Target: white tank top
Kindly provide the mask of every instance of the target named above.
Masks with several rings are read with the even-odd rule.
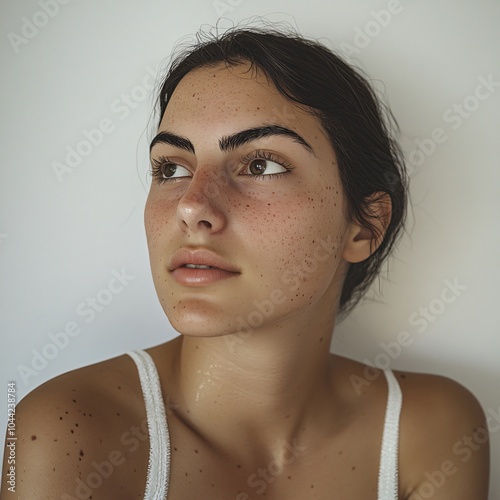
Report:
[[[150,442],[150,447],[146,486],[144,500],[167,500],[170,471],[170,440],[165,409],[158,373],[154,362],[149,354],[141,350],[126,353],[136,362],[145,402]],[[398,500],[398,459],[399,421],[402,403],[402,395],[400,387],[392,371],[384,370],[388,385],[388,395],[382,441],[378,481],[378,500]]]

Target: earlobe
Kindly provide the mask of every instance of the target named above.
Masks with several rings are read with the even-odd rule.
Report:
[[[382,242],[391,219],[391,200],[389,194],[382,192],[376,192],[366,198],[366,208],[365,212],[369,214],[369,222],[373,228],[363,226],[357,221],[351,222],[347,228],[342,256],[347,262],[354,263],[362,262],[372,255]]]

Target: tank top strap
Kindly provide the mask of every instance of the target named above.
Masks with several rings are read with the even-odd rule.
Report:
[[[378,482],[378,500],[398,500],[398,457],[399,435],[399,423],[402,404],[402,394],[400,386],[391,369],[385,369],[384,373],[386,377],[388,385],[388,395],[385,418],[382,441]]]
[[[134,361],[137,367],[145,403],[150,443],[149,459],[144,500],[162,500],[166,499],[168,492],[170,469],[170,440],[165,409],[158,372],[153,360],[149,354],[142,350],[126,352]]]
[[[150,442],[150,451],[144,500],[152,500],[167,499],[170,470],[170,441],[165,409],[158,373],[154,362],[149,354],[142,350],[126,352],[136,363],[145,402]],[[384,372],[388,385],[388,395],[383,432],[378,481],[378,500],[398,500],[398,465],[399,423],[402,404],[402,394],[399,384],[391,370],[387,368]]]

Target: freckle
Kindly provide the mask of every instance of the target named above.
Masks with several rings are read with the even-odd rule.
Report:
[[[55,442],[57,442],[57,439],[52,440]]]
[[[401,378],[406,379],[406,375],[402,374],[401,373]]]
[[[185,472],[185,476],[187,477],[188,476],[188,472]]]
[[[342,453],[342,451],[339,451],[340,456]]]
[[[177,451],[177,449],[178,448],[174,447],[174,450]]]
[[[76,427],[78,427],[80,425],[77,423],[75,423]]]
[[[352,466],[352,470],[355,470],[357,468],[354,466]]]
[[[120,413],[118,412],[115,414],[118,416],[120,416]]]
[[[241,468],[241,464],[237,464],[237,468]]]
[[[80,456],[84,456],[84,453],[82,449],[80,449],[79,454]]]
[[[54,473],[56,469],[54,467],[53,469]]]
[[[65,411],[65,414],[68,414],[68,411]]]
[[[64,418],[61,416],[58,418],[61,420]]]
[[[196,449],[194,449],[195,453],[198,453],[198,450]]]
[[[75,403],[76,403],[76,400],[75,399],[71,400]]]
[[[288,479],[291,479],[292,477],[293,476],[288,476]]]
[[[312,490],[314,487],[314,485],[311,485]]]
[[[72,429],[69,431],[72,433],[74,433],[74,430]]]
[[[37,439],[36,435],[32,435],[31,438],[32,442],[33,441]]]
[[[121,390],[121,386],[117,386],[118,390]]]

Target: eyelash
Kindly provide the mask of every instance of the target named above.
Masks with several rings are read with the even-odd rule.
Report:
[[[263,179],[267,178],[268,180],[283,175],[289,174],[294,168],[287,162],[276,156],[272,153],[267,151],[258,150],[249,154],[240,161],[245,164],[248,164],[254,160],[260,159],[269,160],[282,166],[287,171],[265,175],[249,174],[245,176],[254,179]],[[171,163],[176,164],[169,157],[163,156],[151,159],[151,174],[159,184],[166,182],[173,182],[182,179],[182,177],[168,178],[163,177],[162,167],[166,164]]]
[[[266,178],[269,180],[273,178],[288,174],[292,171],[294,167],[293,167],[287,162],[276,156],[270,152],[261,150],[257,150],[249,154],[242,159],[242,163],[247,164],[254,160],[258,159],[262,159],[269,160],[280,165],[287,170],[284,172],[269,174],[265,175],[249,174],[247,176],[253,179],[260,178],[258,179]]]
[[[163,177],[162,167],[166,164],[171,163],[175,163],[169,158],[165,156],[159,156],[161,157],[151,159],[151,170],[150,172],[152,176],[158,184],[162,184],[165,182],[170,182],[179,180],[179,178],[173,178],[171,179]]]

